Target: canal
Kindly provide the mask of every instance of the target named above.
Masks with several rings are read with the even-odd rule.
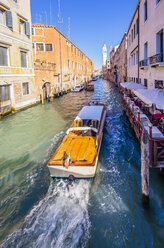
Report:
[[[164,179],[160,178],[156,170],[150,171],[150,210],[142,209],[141,202],[140,153],[140,147],[128,120],[125,115],[118,89],[110,82],[100,79],[95,84],[95,92],[70,93],[49,103],[31,108],[4,119],[0,121],[0,247],[8,248],[51,247],[63,248],[78,247],[90,248],[123,247],[164,247]],[[102,100],[108,104],[108,110],[96,176],[93,180],[76,180],[68,192],[66,182],[62,180],[52,180],[46,166],[47,162],[60,143],[66,130],[71,124],[82,106],[91,99]]]

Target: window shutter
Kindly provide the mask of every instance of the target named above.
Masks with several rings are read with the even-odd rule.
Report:
[[[30,23],[29,22],[25,22],[25,34],[28,36],[30,36]]]
[[[10,28],[11,29],[13,29],[12,17],[12,13],[13,12],[9,11],[4,12],[6,13],[6,26]]]

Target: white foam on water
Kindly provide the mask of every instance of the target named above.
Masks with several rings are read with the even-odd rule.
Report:
[[[117,213],[128,212],[129,210],[127,206],[123,201],[119,195],[115,190],[110,184],[106,185],[101,185],[101,186],[98,191],[96,195],[96,201],[100,204],[98,204],[100,209],[105,213],[111,213],[109,214]]]
[[[18,247],[16,248],[25,247],[33,247],[37,248],[44,247],[58,247],[62,248],[71,247],[78,247],[80,241],[85,248],[85,244],[89,237],[90,226],[90,222],[88,212],[88,206],[90,185],[91,185],[90,181],[81,180],[74,182],[72,186],[69,186],[69,192],[66,186],[66,181],[60,180],[56,182],[51,182],[49,189],[45,197],[35,206],[33,208],[25,219],[22,227],[17,230],[9,235],[1,247]]]

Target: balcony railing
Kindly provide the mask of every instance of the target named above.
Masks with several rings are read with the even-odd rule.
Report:
[[[146,59],[141,61],[140,60],[139,65],[140,67],[144,67],[148,66],[148,59]]]
[[[162,62],[164,62],[164,54],[157,54],[153,56],[152,55],[149,59],[150,63],[150,65],[155,64]]]

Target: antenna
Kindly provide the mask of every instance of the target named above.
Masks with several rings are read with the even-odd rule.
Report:
[[[58,11],[59,23],[59,42],[60,56],[60,81],[61,95],[62,93],[62,61],[61,46],[61,22],[62,24],[61,19],[61,15],[60,4],[60,0],[58,0],[58,5],[59,13]]]
[[[50,25],[52,25],[52,4],[51,1],[53,0],[50,0]]]
[[[46,10],[44,11],[43,12],[45,16],[45,24],[47,25],[48,24],[47,11]]]
[[[68,17],[68,39],[70,39],[70,17]]]

